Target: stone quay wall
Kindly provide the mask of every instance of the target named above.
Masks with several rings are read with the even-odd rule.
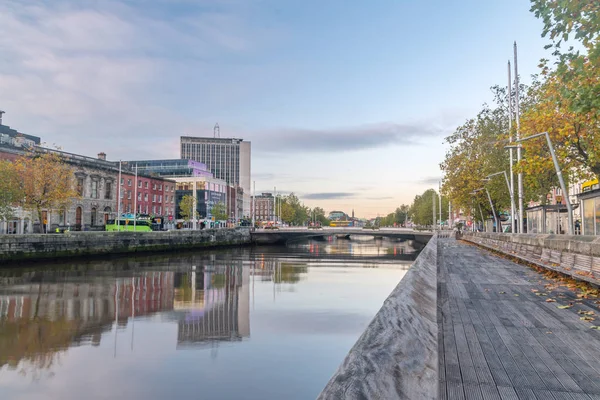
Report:
[[[522,261],[565,274],[577,279],[589,282],[596,285],[600,285],[600,236],[564,235],[536,234],[518,234],[467,232],[461,238],[478,245],[513,257]]]
[[[319,396],[317,400],[350,399],[437,399],[439,390],[438,375],[438,303],[437,293],[438,271],[438,240],[452,236],[452,232],[438,232],[428,243],[410,269],[385,301],[383,305]]]
[[[50,259],[79,256],[110,254],[124,254],[140,252],[165,251],[251,244],[249,228],[233,228],[231,229],[209,229],[194,231],[183,230],[160,232],[72,232],[60,234],[0,235],[0,265],[16,261]]]

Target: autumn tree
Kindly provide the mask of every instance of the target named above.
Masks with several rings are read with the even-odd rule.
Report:
[[[310,220],[309,213],[309,209],[301,203],[299,199],[293,192],[288,195],[280,198],[281,204],[281,216],[283,221],[291,225],[302,225],[306,222]]]
[[[534,87],[531,96],[537,99],[534,105],[522,114],[521,133],[526,136],[542,132],[548,132],[567,181],[600,177],[600,3],[586,0],[532,0],[532,11],[544,22],[543,36],[549,38],[552,43],[545,47],[554,49],[553,55],[556,56],[555,69],[550,68],[550,60],[542,60],[541,64],[543,81]],[[526,156],[518,167],[528,176],[541,176],[553,174],[554,168],[545,139],[541,138],[523,142]],[[580,41],[584,51],[576,50],[571,46],[565,52],[564,43],[570,40]]]
[[[19,204],[24,199],[21,182],[14,167],[14,164],[8,161],[0,161],[0,220],[12,218],[13,212],[13,207]]]
[[[61,210],[66,208],[71,202],[73,198],[79,197],[76,187],[75,179],[72,167],[65,162],[58,153],[47,151],[45,152],[33,152],[20,157],[15,161],[14,168],[21,184],[23,197],[20,205],[24,208],[34,210],[40,222],[43,222],[42,210]]]
[[[196,205],[193,195],[184,195],[181,200],[179,204],[179,216],[185,220],[192,219],[194,212],[193,212]]]

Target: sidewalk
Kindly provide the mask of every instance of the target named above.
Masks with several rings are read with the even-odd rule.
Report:
[[[517,264],[470,245],[450,239],[440,239],[438,253],[438,308],[440,399],[573,399],[600,400],[600,331],[589,327],[600,324],[599,298],[579,299],[574,291],[524,265]]]

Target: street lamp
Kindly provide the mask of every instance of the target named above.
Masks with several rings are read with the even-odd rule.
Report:
[[[506,171],[501,171],[488,175],[487,178],[489,179],[494,176],[496,176],[502,174],[504,175],[507,186],[509,192],[511,203],[511,232],[515,234],[515,223],[514,218],[515,216],[516,208],[514,200],[514,195],[511,188]]]
[[[566,199],[566,204],[568,212],[568,229],[569,235],[574,235],[573,212],[568,193],[556,155],[548,132],[542,132],[540,133],[518,139],[517,138],[516,142],[520,142],[532,139],[541,136],[545,136],[547,141],[557,175],[558,177],[562,192],[563,192]]]
[[[480,191],[485,190],[491,207],[494,218],[496,222],[497,228],[497,232],[501,232],[501,227],[499,219],[496,215],[495,209],[492,202],[491,197],[488,190],[484,187],[485,188],[480,188],[475,190],[472,194],[475,194]],[[483,214],[482,217],[483,219]]]

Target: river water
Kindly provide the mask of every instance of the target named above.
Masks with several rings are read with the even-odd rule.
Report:
[[[410,242],[393,242],[385,240],[356,241],[332,239],[328,241],[301,242],[283,247],[261,247],[39,264],[0,270],[0,399],[157,399],[180,398],[211,399],[315,399],[417,255]]]

